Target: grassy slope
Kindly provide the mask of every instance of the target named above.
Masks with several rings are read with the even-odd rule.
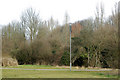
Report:
[[[80,71],[70,71],[72,72],[68,71],[43,71],[29,70],[5,70],[1,71],[3,72],[2,76],[4,77],[2,78],[115,78],[118,76],[107,75],[111,72],[106,71],[102,72],[103,71],[99,72],[97,72],[93,71],[95,72],[91,71],[93,72],[88,71],[90,72]],[[20,66],[12,67],[7,67],[10,68],[17,68],[32,69],[67,69],[63,67],[48,66],[44,65],[18,65]]]
[[[0,80],[1,80],[2,76],[2,69],[1,69],[0,70]],[[1,65],[0,68],[3,68],[2,67]]]
[[[69,69],[71,67],[67,66],[58,66],[44,65],[17,65],[19,66],[15,66],[3,67],[6,68],[18,68],[31,69]],[[89,69],[90,68],[80,67],[73,67],[72,65],[72,69]],[[102,68],[95,68],[94,69],[98,69],[97,70]],[[94,68],[91,68],[91,70],[92,69]]]
[[[69,69],[69,66],[57,66],[45,65],[17,65],[19,66],[15,66],[3,67],[6,68],[18,68],[31,69]],[[76,67],[72,67],[72,69],[78,69]]]
[[[69,72],[71,71],[43,71],[29,70],[31,71],[25,70],[27,71],[23,70],[3,70],[3,74],[2,77],[5,78],[109,78],[107,77],[111,78],[115,78],[118,76],[112,76],[104,75],[102,71],[102,73],[100,72],[85,72],[81,71],[83,72],[77,71],[78,72],[74,71]]]

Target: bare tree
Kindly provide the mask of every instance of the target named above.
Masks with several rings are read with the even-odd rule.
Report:
[[[26,13],[25,11],[21,17],[22,27],[25,27],[26,32],[29,36],[31,41],[31,43],[34,38],[35,38],[38,31],[39,24],[40,20],[39,18],[39,14],[35,12],[36,11],[31,8],[30,8],[26,10]],[[28,37],[28,36],[27,35],[27,37]]]

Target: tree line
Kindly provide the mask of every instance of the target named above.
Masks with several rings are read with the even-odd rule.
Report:
[[[67,13],[65,14],[65,18],[64,22],[61,26],[58,21],[53,19],[53,17],[46,21],[47,20],[41,21],[43,20],[39,17],[40,15],[33,8],[29,8],[23,12],[21,18],[20,16],[20,21],[15,21],[8,24],[3,27],[2,28],[2,50],[3,56],[6,55],[11,55],[14,59],[15,57],[20,65],[25,64],[49,65],[66,65],[68,66],[70,61],[69,52],[70,54],[69,45],[69,17]],[[82,27],[80,31],[80,33],[74,34],[74,37],[72,37],[72,65],[75,66],[96,67],[118,68],[118,21],[118,17],[117,6],[114,7],[116,8],[112,11],[112,15],[111,15],[107,18],[104,17],[104,8],[102,4],[101,5],[96,7],[96,11],[95,18],[90,18],[75,22],[71,25],[75,25],[79,23]]]

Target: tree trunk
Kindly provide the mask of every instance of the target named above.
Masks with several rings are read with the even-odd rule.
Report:
[[[89,51],[88,53],[88,68],[89,66]]]
[[[97,61],[98,63],[97,56],[97,51],[96,53],[96,66],[94,67],[97,67]]]

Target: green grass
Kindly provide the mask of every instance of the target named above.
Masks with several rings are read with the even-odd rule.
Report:
[[[2,77],[5,78],[117,78],[117,76],[108,75],[110,76],[106,75],[103,74],[107,72],[92,72],[78,71],[70,71],[72,72],[68,71],[43,71],[29,70],[3,70]]]
[[[64,68],[66,67],[59,67],[48,65],[17,65],[19,66],[15,66],[3,67],[6,68],[18,68],[31,69],[69,69],[69,67]],[[72,67],[72,69],[75,69],[75,67]]]
[[[108,71],[98,71],[100,72],[96,71],[97,72],[93,71],[70,71],[72,72],[68,71],[47,71],[43,70],[45,71],[41,70],[43,71],[35,70],[17,70],[3,69],[2,72],[2,77],[5,78],[117,78],[117,75],[113,75],[109,74],[112,72]],[[9,66],[11,67],[4,67],[7,68],[16,68],[31,69],[69,69],[69,67],[65,68],[67,67],[59,67],[47,65],[20,65],[15,67]],[[75,67],[71,68],[74,69],[75,69]]]
[[[0,80],[2,79],[2,69],[0,69]],[[2,68],[1,65],[0,68]]]

